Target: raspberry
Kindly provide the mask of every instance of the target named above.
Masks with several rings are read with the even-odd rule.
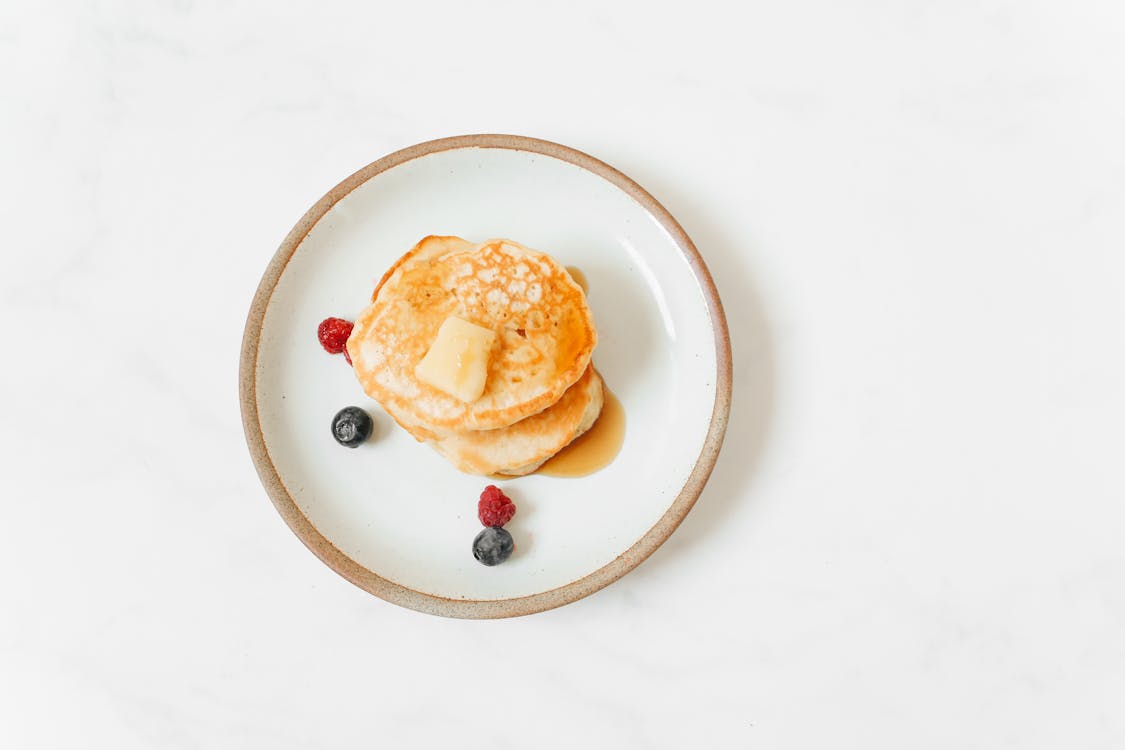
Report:
[[[487,527],[502,527],[515,516],[516,508],[510,499],[496,486],[490,485],[481,493],[478,505],[478,516],[482,524]]]
[[[345,351],[345,344],[353,329],[353,323],[340,318],[330,317],[320,323],[317,330],[318,338],[323,348],[330,354],[338,354]]]

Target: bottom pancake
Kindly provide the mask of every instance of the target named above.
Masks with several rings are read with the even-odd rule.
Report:
[[[600,414],[604,401],[602,378],[589,365],[581,378],[553,405],[540,413],[519,421],[507,427],[490,430],[464,432],[428,440],[429,444],[463,472],[485,475],[498,474],[518,476],[530,473],[592,427]]]

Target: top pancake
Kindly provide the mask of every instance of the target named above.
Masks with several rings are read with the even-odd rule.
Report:
[[[374,292],[372,304],[358,316],[347,346],[356,374],[366,393],[392,412],[437,434],[505,427],[551,406],[585,372],[597,339],[585,294],[562,266],[551,257],[508,240],[491,240],[476,246],[458,237],[430,237],[423,239],[388,271]],[[471,404],[463,402],[415,378],[414,369],[430,348],[444,319],[452,315],[497,332],[497,339],[490,356],[484,394]]]

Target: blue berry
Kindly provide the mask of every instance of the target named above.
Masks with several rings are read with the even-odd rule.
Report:
[[[332,430],[333,436],[338,443],[349,448],[357,447],[369,438],[373,429],[373,423],[371,418],[362,408],[351,406],[339,411],[332,420]]]
[[[514,542],[510,533],[505,529],[498,527],[488,527],[481,531],[473,541],[473,555],[478,561],[487,566],[492,566],[502,563],[510,557],[514,548]]]

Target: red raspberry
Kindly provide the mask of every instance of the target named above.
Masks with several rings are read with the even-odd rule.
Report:
[[[345,351],[345,344],[353,329],[353,323],[340,318],[330,317],[320,323],[317,330],[318,338],[323,348],[330,354],[338,354]]]
[[[478,515],[482,524],[487,527],[502,527],[515,516],[516,508],[510,499],[496,486],[490,485],[481,493],[478,505]]]

